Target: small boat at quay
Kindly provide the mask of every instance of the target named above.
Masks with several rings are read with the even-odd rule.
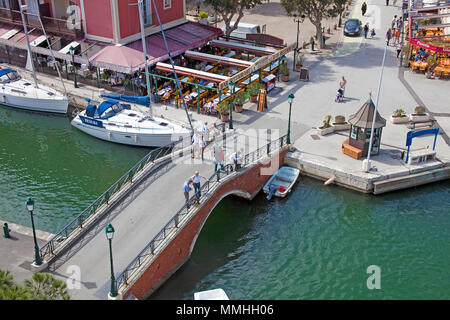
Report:
[[[55,113],[66,114],[69,102],[68,98],[57,91],[41,85],[37,86],[22,78],[17,71],[11,68],[0,68],[0,103],[10,107],[18,108],[35,111]]]
[[[269,200],[274,196],[278,197],[283,198],[289,193],[296,182],[299,176],[300,171],[295,168],[283,166],[270,178],[263,188],[264,193],[268,195],[267,198]]]
[[[194,300],[229,300],[229,298],[223,289],[219,288],[217,289],[209,290],[205,291],[197,292],[194,293]]]
[[[148,106],[150,102],[148,96],[105,95],[101,95],[111,99],[104,101],[98,105],[89,104],[86,109],[77,114],[71,122],[72,125],[82,131],[97,138],[116,143],[144,147],[159,147],[164,146],[182,139],[189,139],[191,132],[180,125],[168,122],[167,120],[159,118],[152,118],[145,114],[131,109],[130,103],[122,103],[123,101],[141,105]],[[90,102],[89,98],[85,99]]]

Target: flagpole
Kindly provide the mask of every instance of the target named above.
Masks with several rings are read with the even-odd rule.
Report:
[[[364,167],[364,171],[369,173],[370,169],[370,158],[373,141],[374,128],[376,119],[377,112],[380,93],[382,81],[385,62],[385,60],[387,49],[387,41],[386,43],[383,56],[382,65],[380,76],[376,101],[375,107],[372,124],[371,128],[371,132],[369,146],[366,165]]]

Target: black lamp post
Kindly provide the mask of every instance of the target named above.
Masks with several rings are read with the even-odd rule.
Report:
[[[109,242],[110,257],[111,273],[111,284],[110,291],[109,295],[114,298],[115,297],[116,297],[118,293],[117,292],[116,283],[114,275],[113,263],[112,250],[112,240],[115,232],[113,227],[111,223],[109,223],[105,228],[105,230],[106,236]]]
[[[292,103],[294,98],[294,94],[291,92],[288,97],[289,107],[289,118],[288,123],[287,140],[287,144],[291,144],[290,135],[291,116],[291,111]]]
[[[299,27],[300,23],[303,23],[305,19],[305,15],[303,13],[297,20],[297,14],[293,14],[294,22],[298,23],[297,24],[297,38],[296,47],[294,53],[294,63],[293,70],[295,70],[296,62],[297,55],[299,50],[299,33],[300,29]]]
[[[230,95],[231,102],[230,103],[230,116],[229,125],[229,129],[233,129],[232,118],[232,113],[234,105],[234,91],[235,85],[233,81],[231,79],[228,83],[228,84]]]
[[[76,75],[76,71],[74,57],[74,51],[75,51],[73,47],[71,46],[69,50],[72,56],[72,65],[73,69],[74,83],[74,88],[78,88]]]
[[[30,197],[29,197],[26,203],[26,207],[30,214],[32,223],[32,227],[34,242],[35,259],[34,264],[38,266],[42,265],[42,260],[40,256],[37,241],[35,229],[33,214],[34,206],[34,200]]]

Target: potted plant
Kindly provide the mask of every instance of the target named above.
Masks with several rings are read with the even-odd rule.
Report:
[[[414,111],[414,113],[410,115],[409,120],[413,122],[429,121],[429,116],[426,112],[426,111],[425,107],[421,106],[417,106]]]
[[[228,101],[221,103],[218,108],[218,111],[221,117],[221,120],[224,122],[228,122],[229,120],[229,116],[230,106]]]
[[[208,20],[207,20],[209,15],[208,13],[204,11],[200,11],[198,18],[199,20],[198,22],[201,24],[208,25]]]
[[[327,115],[325,119],[324,121],[323,119],[323,124],[322,126],[317,129],[319,129],[318,132],[322,136],[333,132],[334,130],[333,126],[330,123],[332,116],[331,115]]]
[[[238,113],[242,112],[243,108],[243,105],[245,101],[245,96],[243,92],[240,92],[235,95],[234,104],[234,111]]]
[[[406,112],[402,109],[397,109],[395,110],[394,110],[393,114],[390,119],[392,124],[404,123],[409,122],[409,118],[406,114]]]
[[[247,91],[249,94],[250,98],[250,102],[257,102],[257,96],[259,92],[259,91],[262,87],[262,84],[258,83],[260,82],[256,82],[251,84],[247,87]]]
[[[289,69],[286,62],[282,64],[281,64],[279,69],[281,76],[281,80],[284,82],[288,82],[289,80],[289,73],[290,75]]]
[[[296,58],[296,62],[295,71],[300,72],[303,66],[304,58],[304,54],[302,53],[298,53],[297,57]]]
[[[346,116],[338,115],[335,117],[335,121],[333,123],[333,131],[336,131],[349,130],[351,125],[350,124],[346,122],[345,117]]]

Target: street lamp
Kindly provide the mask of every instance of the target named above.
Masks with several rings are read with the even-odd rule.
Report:
[[[288,125],[287,140],[287,144],[291,144],[290,137],[290,133],[291,115],[291,111],[292,103],[294,98],[294,94],[291,92],[288,97],[289,107],[289,116]]]
[[[78,88],[76,76],[75,62],[74,59],[74,51],[75,51],[73,47],[71,46],[69,50],[71,55],[72,55],[72,64],[73,68],[74,82],[74,88]]]
[[[34,223],[33,213],[34,207],[34,200],[30,197],[29,197],[26,203],[26,207],[30,214],[32,223],[32,228],[34,241],[35,259],[34,263],[37,267],[38,266],[42,265],[42,260],[39,253],[39,249],[38,247],[36,235]]]
[[[297,14],[293,14],[294,22],[298,23],[297,24],[297,38],[296,47],[294,53],[294,63],[293,70],[295,70],[296,63],[296,59],[299,49],[299,30],[300,32],[299,24],[304,22],[305,18],[305,16],[303,13],[297,20]]]
[[[114,275],[113,265],[112,250],[112,241],[114,234],[114,229],[111,223],[109,223],[105,228],[106,238],[108,239],[109,243],[110,256],[111,274],[111,286],[109,295],[114,298],[115,297],[116,297],[118,293],[117,292],[116,283]]]
[[[229,129],[233,129],[232,118],[232,112],[234,105],[234,92],[235,84],[231,79],[228,83],[228,86],[230,94],[231,98],[230,96],[231,101],[230,106],[230,116],[229,125]]]

